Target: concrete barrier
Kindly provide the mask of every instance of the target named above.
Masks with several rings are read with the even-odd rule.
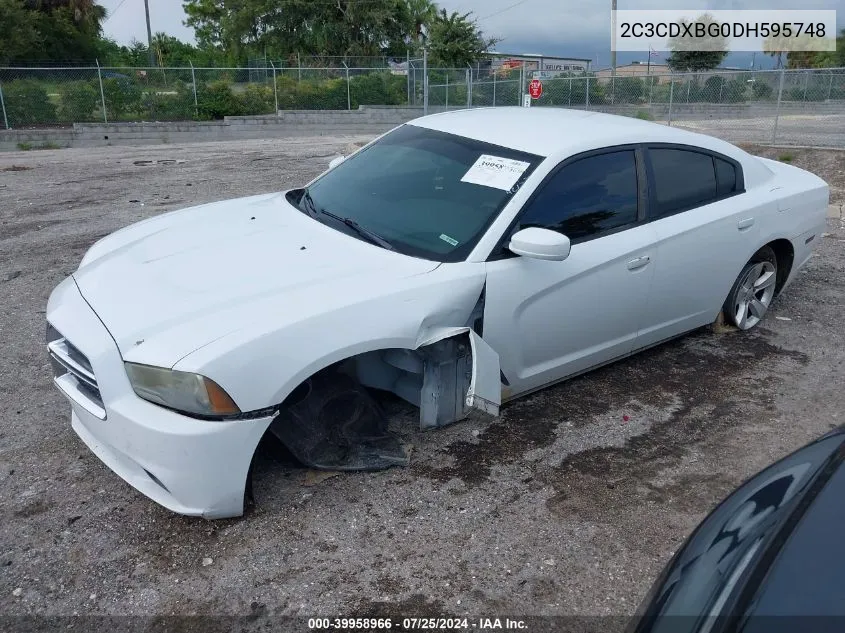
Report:
[[[0,130],[0,152],[31,148],[126,146],[254,139],[263,139],[331,135],[376,135],[423,115],[422,107],[404,106],[362,106],[356,110],[284,110],[274,114],[244,117],[227,117],[221,121],[200,122],[188,121],[178,122],[96,123],[78,123],[69,128],[55,128],[35,130]],[[777,103],[758,102],[749,104],[672,104],[672,118],[678,122],[688,121],[774,118],[777,112]],[[802,115],[819,116],[845,114],[845,102],[814,103],[782,102],[779,116]],[[593,105],[589,110],[631,116],[645,111],[653,120],[666,121],[669,111],[668,104]],[[444,107],[430,107],[429,113],[445,111]]]
[[[0,130],[0,151],[49,147],[98,147],[116,145],[132,146],[158,144],[332,135],[379,134],[422,115],[422,107],[378,107],[362,106],[357,110],[347,111],[311,110],[281,111],[276,115],[245,117],[227,117],[221,121],[199,122],[190,121],[176,122],[100,123],[78,123],[69,128],[58,128],[34,130]]]

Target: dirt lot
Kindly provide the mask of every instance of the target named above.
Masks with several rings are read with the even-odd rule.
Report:
[[[507,406],[497,422],[470,420],[436,432],[413,432],[413,414],[396,405],[414,454],[409,468],[369,474],[320,475],[267,455],[256,476],[257,507],[244,519],[212,522],[176,516],[142,497],[100,463],[69,428],[69,406],[52,385],[44,345],[44,311],[49,291],[73,269],[94,240],[133,221],[190,204],[281,189],[305,181],[354,138],[307,140],[0,154],[0,399],[4,404],[0,421],[0,614],[210,614],[357,615],[630,614],[673,551],[714,504],[748,475],[845,420],[843,318],[845,225],[831,219],[817,256],[753,334],[699,332]],[[790,150],[794,164],[816,170],[838,184],[837,201],[842,203],[845,153]]]

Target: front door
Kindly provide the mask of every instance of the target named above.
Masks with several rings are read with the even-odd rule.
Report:
[[[654,232],[651,226],[642,223],[643,170],[638,168],[639,155],[633,148],[590,154],[568,160],[550,176],[526,205],[509,235],[519,229],[535,226],[561,231],[574,243],[568,258],[562,261],[546,261],[516,256],[504,252],[494,253],[488,262],[483,337],[499,354],[502,372],[510,387],[510,398],[631,352],[652,281]]]

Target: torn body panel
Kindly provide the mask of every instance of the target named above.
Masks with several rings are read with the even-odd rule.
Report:
[[[314,468],[340,470],[376,470],[409,463],[398,437],[388,431],[388,422],[383,412],[364,387],[389,391],[420,409],[420,429],[442,427],[467,417],[473,409],[497,416],[501,399],[501,375],[498,356],[470,326],[437,328],[427,332],[425,340],[415,349],[388,349],[372,351],[352,357],[309,378],[284,403],[269,429],[301,462]],[[483,310],[483,295],[467,321],[481,326],[478,316]]]
[[[406,401],[420,408],[420,428],[424,429],[444,426],[467,417],[473,408],[497,416],[501,401],[501,382],[498,356],[474,330],[465,326],[435,330],[416,350],[390,349],[367,353],[351,359],[351,370],[360,383],[368,387],[390,391]]]
[[[389,349],[365,353],[325,370],[310,378],[292,394],[270,426],[270,430],[300,462],[313,468],[337,470],[377,470],[408,463],[409,459],[397,436],[388,431],[388,422],[383,412],[364,387],[389,391],[420,408],[420,429],[442,427],[465,418],[475,409],[491,415],[498,415],[501,389],[498,355],[470,327],[442,328],[419,349]]]

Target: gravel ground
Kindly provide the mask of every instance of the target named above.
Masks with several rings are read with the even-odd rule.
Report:
[[[52,385],[44,345],[44,311],[49,291],[74,268],[93,241],[133,221],[191,204],[281,189],[307,180],[356,137],[14,153],[0,155],[0,331],[4,351],[0,367],[0,484],[0,614],[130,614],[433,615],[437,614],[630,615],[674,550],[715,503],[750,474],[841,422],[845,404],[842,320],[845,225],[832,219],[815,257],[754,334],[716,334],[706,329],[506,406],[498,421],[470,420],[437,432],[413,431],[413,411],[393,402],[397,422],[413,450],[411,467],[367,474],[318,473],[298,468],[268,448],[256,475],[257,506],[243,519],[211,522],[177,516],[142,497],[99,462],[69,428],[69,406]],[[843,153],[808,157],[809,166],[843,172]]]
[[[804,145],[839,148],[845,148],[845,115],[822,115],[809,113],[805,114],[784,114],[779,117],[776,138],[778,144],[799,146]],[[734,143],[771,143],[774,133],[775,119],[773,115],[764,117],[722,118],[698,119],[683,117],[673,120],[672,125],[678,127],[719,137]]]

